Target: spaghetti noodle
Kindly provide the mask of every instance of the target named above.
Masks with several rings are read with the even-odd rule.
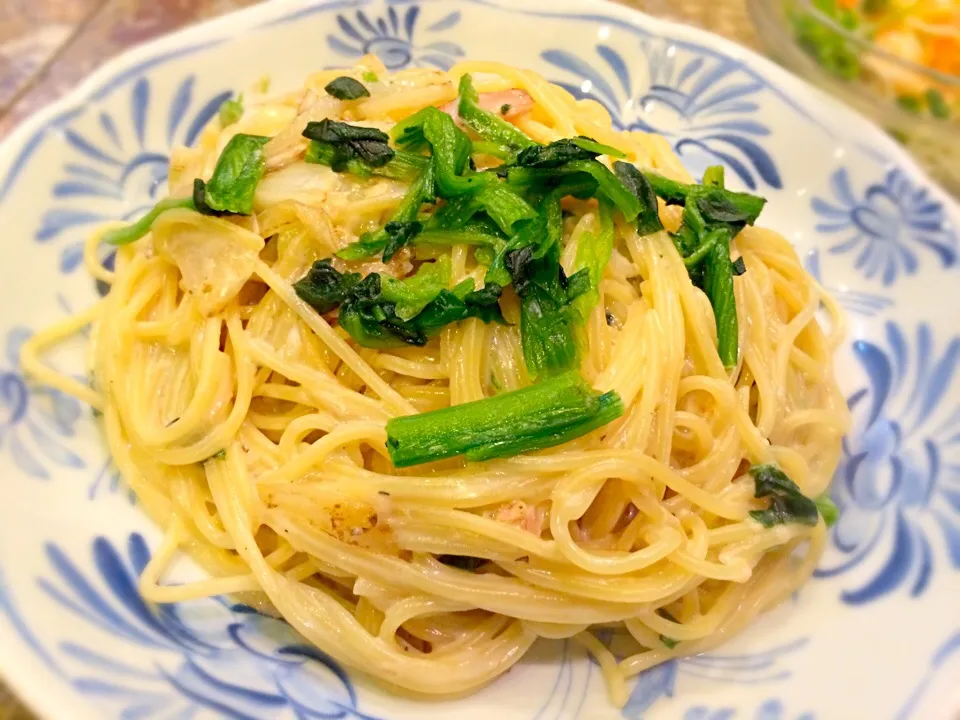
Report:
[[[492,260],[478,245],[411,242],[386,259],[343,260],[335,255],[377,231],[409,194],[409,179],[350,173],[369,160],[369,147],[353,145],[346,172],[304,161],[306,125],[329,119],[386,132],[428,105],[456,112],[459,79],[470,72],[483,105],[538,146],[581,135],[620,153],[636,167],[682,184],[691,180],[663,137],[616,130],[599,104],[574,98],[534,73],[493,63],[465,62],[448,71],[410,70],[389,76],[373,57],[346,73],[367,92],[344,100],[323,91],[341,72],[319,72],[297,93],[249,104],[236,122],[212,121],[195,148],[176,150],[171,163],[170,196],[187,196],[196,177],[213,186],[216,161],[238,134],[262,137],[263,175],[248,214],[198,213],[209,194],[158,213],[146,237],[118,248],[115,272],[98,261],[104,230],[88,240],[84,257],[93,276],[110,285],[109,294],[89,311],[34,336],[23,349],[23,367],[33,376],[100,409],[113,459],[145,508],[167,533],[139,583],[144,598],[162,604],[224,593],[248,593],[333,657],[403,690],[440,696],[478,689],[517,663],[538,637],[574,638],[600,660],[614,704],[626,702],[625,678],[671,658],[700,652],[727,639],[809,577],[824,543],[824,522],[763,522],[771,506],[751,468],[777,466],[807,499],[827,490],[847,424],[846,406],[833,377],[831,355],[844,333],[837,306],[804,270],[789,242],[771,230],[743,226],[729,246],[746,271],[732,282],[737,317],[733,365],[727,368],[718,351],[718,326],[708,293],[697,286],[672,233],[682,234],[683,207],[659,201],[660,230],[645,234],[618,212],[606,218],[596,197],[562,197],[561,277],[573,276],[585,245],[597,241],[607,220],[613,241],[576,333],[577,369],[591,391],[618,398],[621,416],[559,444],[473,463],[458,455],[398,469],[388,447],[388,421],[522,390],[534,382],[521,328],[522,298],[509,288],[497,300],[503,323],[476,316],[447,324],[420,343],[366,347],[334,315],[306,301],[298,283],[325,259],[327,272],[404,280],[430,262],[448,267],[447,288],[481,285]],[[39,353],[90,323],[91,387],[43,367]],[[210,571],[210,579],[183,585],[162,585],[165,567],[183,549]],[[632,636],[633,653],[617,658],[593,633],[598,626],[616,626]],[[506,164],[472,134],[476,174]],[[815,318],[822,305],[831,317],[827,335]]]

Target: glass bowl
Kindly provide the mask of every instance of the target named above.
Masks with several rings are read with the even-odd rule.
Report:
[[[907,61],[879,47],[862,34],[855,32],[843,20],[824,12],[823,8],[839,7],[831,0],[747,0],[750,15],[769,53],[783,65],[835,95],[872,119],[907,147],[948,190],[960,197],[960,112],[943,104],[943,97],[960,97],[960,77],[944,73]],[[901,88],[904,83],[917,89],[911,94],[898,94],[890,82],[891,77]]]

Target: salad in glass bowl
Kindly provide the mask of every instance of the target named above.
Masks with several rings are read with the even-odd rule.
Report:
[[[751,14],[772,55],[798,73],[825,87],[873,118],[910,149],[953,192],[960,195],[960,0],[748,0]]]

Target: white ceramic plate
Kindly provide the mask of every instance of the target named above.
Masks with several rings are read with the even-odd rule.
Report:
[[[960,400],[960,317],[956,309],[959,210],[882,131],[753,53],[713,36],[600,2],[483,0],[405,2],[281,0],[206,23],[130,52],[104,66],[77,90],[18,129],[0,146],[0,226],[8,256],[0,265],[1,328],[7,347],[0,381],[0,451],[5,470],[0,506],[0,672],[39,714],[51,718],[298,718],[559,720],[577,718],[792,719],[957,718],[960,714]],[[392,70],[412,65],[448,66],[460,57],[501,60],[534,69],[579,94],[593,95],[623,127],[649,129],[667,135],[695,176],[709,163],[724,162],[733,181],[770,198],[762,221],[785,232],[850,313],[852,335],[840,361],[841,380],[856,419],[833,490],[842,512],[817,577],[791,600],[717,652],[660,666],[637,677],[624,710],[609,708],[598,671],[572,644],[542,643],[521,665],[471,699],[422,704],[385,696],[363,677],[304,647],[286,625],[219,600],[150,609],[137,596],[134,579],[159,537],[114,473],[90,410],[71,399],[24,382],[16,352],[29,333],[95,301],[97,289],[80,268],[80,239],[100,220],[137,215],[161,193],[171,146],[191,141],[229,93],[269,73],[276,89],[297,87],[310,70],[349,63],[367,51],[377,52]],[[56,355],[57,366],[83,377],[82,342]]]

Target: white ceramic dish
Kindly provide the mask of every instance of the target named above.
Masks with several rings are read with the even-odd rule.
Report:
[[[491,0],[455,0],[391,3],[380,0],[280,0],[201,25],[137,49],[105,65],[76,91],[23,125],[0,145],[0,224],[9,256],[0,269],[6,360],[0,376],[0,450],[6,470],[0,515],[0,673],[42,717],[73,720],[89,718],[299,718],[560,720],[578,718],[791,719],[957,718],[960,708],[960,420],[960,319],[955,308],[960,211],[883,132],[765,60],[722,39],[600,2]],[[811,267],[849,309],[852,334],[838,365],[856,420],[834,488],[842,512],[816,580],[742,636],[710,655],[670,662],[638,676],[624,710],[609,708],[596,667],[571,645],[545,642],[513,671],[470,699],[429,704],[385,696],[360,674],[304,649],[285,625],[219,600],[158,609],[142,605],[133,581],[159,535],[115,477],[91,412],[70,399],[24,382],[15,353],[28,333],[96,300],[96,288],[79,268],[80,240],[96,221],[141,213],[161,187],[170,145],[189,141],[230,90],[243,88],[267,72],[278,89],[297,86],[310,69],[348,63],[365,51],[376,51],[389,66],[448,65],[463,55],[532,67],[577,93],[593,94],[624,127],[650,129],[667,135],[696,175],[709,163],[723,161],[731,179],[770,198],[762,221],[789,234]],[[53,358],[60,367],[84,376],[80,342]]]

